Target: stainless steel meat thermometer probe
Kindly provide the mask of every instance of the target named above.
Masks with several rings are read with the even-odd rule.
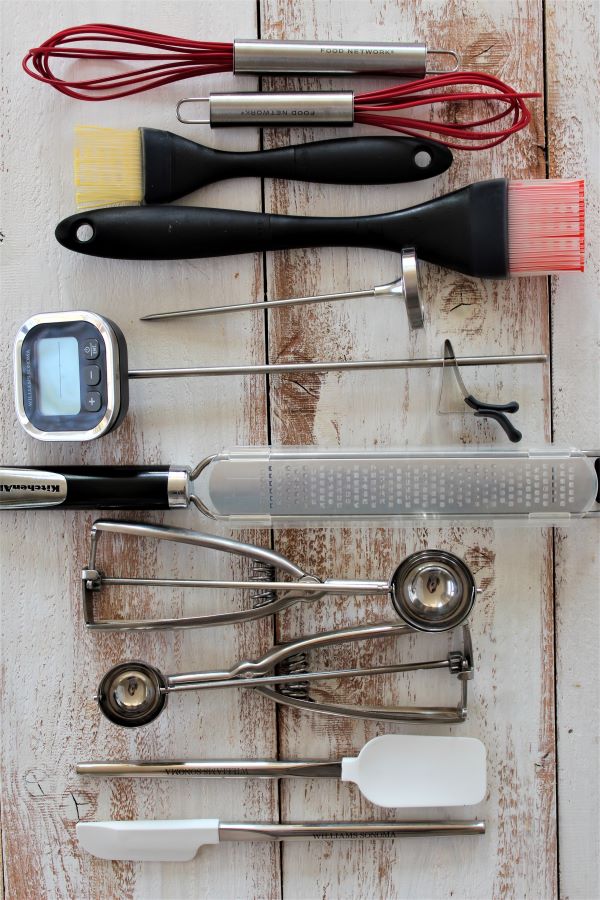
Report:
[[[267,309],[336,301],[372,298],[383,299],[392,299],[404,301],[410,328],[415,329],[423,328],[425,319],[420,293],[417,256],[414,249],[409,248],[401,250],[401,274],[395,281],[364,290],[255,302],[152,313],[141,317],[141,321],[154,321],[170,319],[217,315],[242,311],[263,311]]]

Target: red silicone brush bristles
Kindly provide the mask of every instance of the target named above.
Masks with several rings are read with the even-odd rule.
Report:
[[[534,274],[584,270],[584,180],[548,180],[510,181],[508,191],[508,220],[509,270],[511,275]]]

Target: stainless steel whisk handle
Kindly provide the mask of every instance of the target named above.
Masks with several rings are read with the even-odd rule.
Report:
[[[239,74],[328,74],[387,73],[406,77],[423,78],[426,74],[443,71],[435,69],[427,71],[427,55],[445,55],[453,59],[453,68],[445,71],[455,71],[458,66],[458,57],[454,51],[438,50],[428,50],[424,43],[396,43],[332,41],[251,40],[234,40],[234,73]]]
[[[217,127],[258,125],[262,126],[283,125],[290,127],[301,125],[317,126],[322,125],[353,126],[354,122],[354,91],[316,91],[311,93],[293,92],[270,92],[212,93],[207,97],[190,97],[180,100],[176,107],[177,118],[183,124],[197,124]],[[180,110],[188,104],[207,104],[206,114],[201,118],[184,118]]]

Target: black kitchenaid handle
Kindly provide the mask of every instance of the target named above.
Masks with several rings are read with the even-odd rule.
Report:
[[[119,509],[156,510],[169,508],[168,482],[170,469],[166,466],[106,466],[86,465],[82,466],[49,466],[9,468],[0,468],[0,508],[11,508],[11,501],[23,508],[39,508],[45,506],[56,508],[89,509]],[[41,480],[36,485],[27,485],[27,477],[20,477],[29,472],[51,476]],[[52,476],[63,476],[66,482],[66,496],[62,488],[63,483],[61,477],[53,481]]]
[[[503,178],[476,184],[412,208],[378,215],[339,217],[285,216],[235,210],[182,206],[113,207],[82,212],[64,219],[56,228],[56,239],[66,248],[89,255],[117,259],[150,260],[201,258],[282,249],[334,246],[373,248],[398,252],[407,247],[414,247],[419,258],[466,274],[489,277],[505,277],[508,273],[507,182]]]

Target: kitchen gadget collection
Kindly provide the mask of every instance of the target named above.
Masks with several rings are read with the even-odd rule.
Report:
[[[218,72],[393,75],[411,82],[356,95],[353,91],[222,93],[179,101],[176,117],[185,124],[276,126],[370,124],[405,135],[330,140],[250,153],[220,152],[171,133],[150,128],[77,128],[75,157],[76,213],[58,223],[55,237],[66,248],[86,255],[127,260],[190,259],[302,247],[343,246],[395,250],[401,255],[399,279],[367,290],[148,314],[146,321],[364,298],[402,300],[412,329],[425,326],[417,259],[483,279],[584,270],[584,196],[582,180],[492,180],[475,183],[408,209],[358,217],[288,216],[167,204],[220,179],[255,176],[344,184],[402,183],[441,175],[453,162],[451,150],[483,150],[499,145],[531,122],[527,101],[541,94],[518,91],[487,73],[460,72],[456,51],[428,49],[425,44],[242,40],[226,43],[194,41],[127,27],[97,24],[65,29],[29,51],[22,64],[27,73],[69,97],[87,101],[125,97],[182,79]],[[258,659],[244,659],[227,669],[168,674],[141,660],[115,663],[101,679],[96,696],[99,710],[111,723],[128,728],[148,725],[162,713],[172,692],[248,687],[281,704],[311,713],[396,723],[459,724],[467,718],[467,686],[475,671],[468,620],[479,591],[467,563],[448,551],[428,548],[409,554],[381,581],[319,577],[268,547],[167,525],[100,519],[92,525],[89,559],[80,576],[84,619],[88,631],[133,632],[242,624],[281,612],[294,604],[324,603],[329,596],[386,596],[398,621],[364,623],[278,642]],[[252,447],[218,451],[191,469],[184,466],[26,466],[0,468],[0,509],[196,509],[235,527],[302,527],[370,522],[379,525],[478,520],[551,524],[600,515],[600,451],[548,448],[346,449]],[[42,441],[88,441],[113,431],[126,417],[131,379],[419,368],[443,368],[439,412],[466,411],[495,420],[513,444],[522,438],[510,418],[520,405],[479,400],[464,384],[464,367],[548,362],[545,354],[458,357],[447,339],[440,357],[129,370],[126,339],[117,323],[92,311],[36,313],[19,330],[14,347],[14,382],[17,417],[28,435]],[[266,778],[331,777],[355,783],[368,801],[383,807],[406,808],[477,805],[487,793],[485,747],[473,738],[387,734],[369,741],[358,756],[335,760],[121,760],[78,763],[80,776]],[[484,834],[484,821],[427,820],[395,822],[227,823],[212,819],[77,823],[80,846],[102,859],[188,861],[201,845],[238,840],[258,841]],[[232,580],[104,573],[99,560],[102,534],[119,541],[135,538],[221,551],[247,560],[248,576]],[[456,706],[402,706],[347,700],[343,684],[420,670],[445,671],[460,682]],[[242,609],[158,618],[129,617],[122,589],[236,590],[250,595]],[[429,634],[459,629],[459,646],[438,659],[398,661],[396,637],[423,643]],[[58,60],[116,62],[115,73],[66,79],[54,71]],[[406,109],[473,104],[469,119],[445,122],[403,114]],[[120,588],[121,614],[113,618],[97,611],[106,588]],[[181,110],[198,103],[206,104],[203,118],[187,118]],[[361,665],[355,655],[376,643],[378,654]],[[447,72],[434,65],[440,56],[453,61]],[[356,645],[348,665],[341,645]],[[317,692],[321,681],[330,685],[323,697]]]
[[[532,117],[524,100],[541,96],[538,92],[519,92],[489,73],[458,71],[457,54],[451,50],[429,50],[425,44],[303,41],[236,40],[232,43],[201,42],[120,26],[93,24],[65,29],[29,51],[21,64],[28,74],[72,98],[83,100],[107,100],[127,96],[187,78],[228,71],[240,74],[260,74],[391,75],[416,79],[395,87],[354,96],[353,92],[234,94],[223,98],[189,98],[182,103],[206,101],[221,109],[220,124],[288,125],[295,124],[369,124],[413,136],[425,131],[436,135],[439,141],[461,149],[487,149],[501,143],[530,123]],[[448,124],[396,114],[404,110],[425,105],[476,103],[481,100],[496,104],[496,113]],[[118,64],[114,75],[90,76],[70,81],[56,75],[50,65],[57,59],[127,63],[127,70]],[[428,56],[448,55],[455,62],[452,70],[429,69]],[[100,48],[86,46],[89,42],[101,44]],[[484,89],[465,91],[464,87]]]

